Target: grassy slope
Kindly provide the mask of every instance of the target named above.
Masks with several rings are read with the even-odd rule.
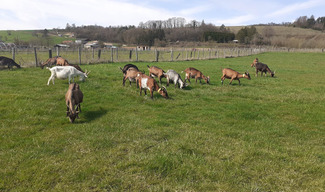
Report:
[[[14,31],[16,30],[10,30],[10,31],[11,34],[9,36],[8,31],[2,30],[0,30],[1,41],[8,43],[12,43],[15,42],[15,38],[17,38],[21,41],[25,41],[26,42],[31,40],[35,40],[38,38],[33,36],[33,30],[20,30]],[[73,38],[60,37],[52,34],[49,34],[51,40],[50,41],[50,45],[51,47],[55,45],[55,44],[62,43],[62,41],[71,40],[75,39]],[[42,33],[37,33],[38,37],[42,37]],[[49,32],[51,32],[50,29]]]
[[[275,78],[256,78],[249,66],[255,56],[227,59],[201,61],[154,63],[165,69],[174,69],[179,72],[190,66],[196,67],[211,77],[211,85],[201,85],[193,83],[185,90],[176,89],[172,86],[166,89],[173,100],[165,100],[155,92],[153,101],[147,97],[139,95],[135,85],[122,87],[122,75],[118,67],[125,64],[109,64],[81,66],[92,71],[88,80],[80,84],[85,96],[80,117],[76,124],[71,124],[65,117],[64,95],[68,86],[67,81],[57,80],[55,85],[46,86],[50,71],[32,68],[10,71],[0,70],[0,117],[1,121],[0,134],[0,190],[35,191],[43,190],[66,191],[122,191],[160,191],[165,190],[200,191],[324,191],[325,169],[324,138],[324,93],[325,87],[321,79],[325,66],[325,54],[287,53],[268,53],[258,55],[259,59],[278,71]],[[240,71],[248,69],[252,75],[252,81],[242,80],[242,87],[235,81],[233,86],[220,86],[220,67],[230,67]],[[139,68],[147,71],[146,65],[151,63],[138,63]]]

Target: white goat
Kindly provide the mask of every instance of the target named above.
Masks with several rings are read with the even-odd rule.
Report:
[[[88,75],[90,72],[87,73],[87,71],[84,73],[76,69],[75,67],[71,66],[58,66],[50,68],[46,67],[51,71],[51,75],[48,81],[47,85],[49,85],[51,79],[54,85],[54,79],[56,78],[61,79],[65,79],[69,78],[69,83],[70,85],[71,79],[71,77],[74,83],[74,77],[76,76],[80,76],[80,80],[83,81],[88,77]]]
[[[172,81],[173,81],[175,85],[175,89],[178,82],[179,86],[181,89],[185,87],[186,85],[181,78],[181,77],[176,71],[169,69],[171,70],[166,71],[168,72],[163,74],[166,76],[167,80],[167,86],[169,86],[169,82]]]

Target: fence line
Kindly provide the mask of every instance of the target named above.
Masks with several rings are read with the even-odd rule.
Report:
[[[156,48],[149,50],[144,50],[119,48],[87,49],[79,47],[75,48],[56,48],[55,51],[56,56],[61,56],[66,59],[72,64],[84,64],[103,63],[126,62],[157,62],[174,61],[197,60],[201,60],[247,56],[253,55],[265,52],[324,52],[324,49],[304,49],[288,48],[266,47],[244,48]],[[20,49],[14,48],[11,50],[0,50],[0,55],[10,57],[14,59],[18,63],[25,67],[39,66],[41,62],[45,62],[50,57],[52,57],[52,49],[33,48],[27,49]]]

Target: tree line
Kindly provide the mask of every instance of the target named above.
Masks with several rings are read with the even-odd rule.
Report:
[[[315,15],[310,15],[312,16],[308,18],[307,16],[301,16],[294,21],[292,25],[295,27],[305,28],[316,29],[314,30],[319,30],[323,31],[325,28],[325,17],[318,17],[316,20],[314,16]]]
[[[284,22],[280,24],[272,23],[259,25],[266,26],[262,33],[258,33],[255,26],[246,26],[239,30],[236,34],[232,32],[224,25],[216,26],[211,23],[207,24],[203,21],[199,21],[193,20],[188,22],[183,18],[179,17],[175,17],[164,20],[150,20],[146,22],[140,22],[138,26],[131,25],[127,26],[113,26],[105,27],[96,25],[80,26],[67,23],[65,29],[58,29],[38,31],[34,31],[33,34],[34,38],[28,42],[22,41],[18,38],[16,38],[14,43],[17,45],[24,45],[33,46],[38,45],[50,47],[53,43],[50,33],[54,34],[72,32],[76,38],[93,40],[97,40],[102,43],[107,42],[118,44],[165,47],[180,42],[205,42],[228,43],[236,39],[240,44],[269,45],[273,45],[274,38],[270,40],[275,33],[271,26],[282,26],[308,28],[319,30],[324,30],[325,26],[325,17],[320,17],[315,19],[313,15],[311,17],[303,16],[299,17],[293,22]]]
[[[154,20],[140,23],[138,27],[134,26],[103,27],[95,25],[87,26],[78,26],[67,24],[65,29],[62,31],[75,33],[77,38],[87,38],[93,40],[98,40],[104,42],[109,42],[121,44],[131,44],[151,46],[165,46],[173,42],[187,41],[188,42],[196,42],[215,41],[219,43],[226,43],[235,39],[235,34],[233,33],[223,25],[219,27],[212,24],[207,24],[203,21],[199,22],[200,21],[193,20],[187,23],[184,18],[176,17],[164,21],[158,20]]]

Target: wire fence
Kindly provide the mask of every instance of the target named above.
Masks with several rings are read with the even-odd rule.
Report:
[[[126,62],[158,62],[175,61],[198,60],[202,60],[222,58],[229,58],[253,55],[265,52],[324,52],[324,49],[304,49],[288,48],[266,47],[244,48],[157,48],[146,50],[134,48],[92,48],[88,49],[79,47],[75,48],[58,48],[53,49],[39,48],[25,48],[21,49],[15,48],[4,50],[0,50],[0,55],[14,59],[19,64],[23,67],[35,67],[39,66],[49,58],[55,56],[60,56],[68,60],[69,64],[88,64],[103,63]]]

